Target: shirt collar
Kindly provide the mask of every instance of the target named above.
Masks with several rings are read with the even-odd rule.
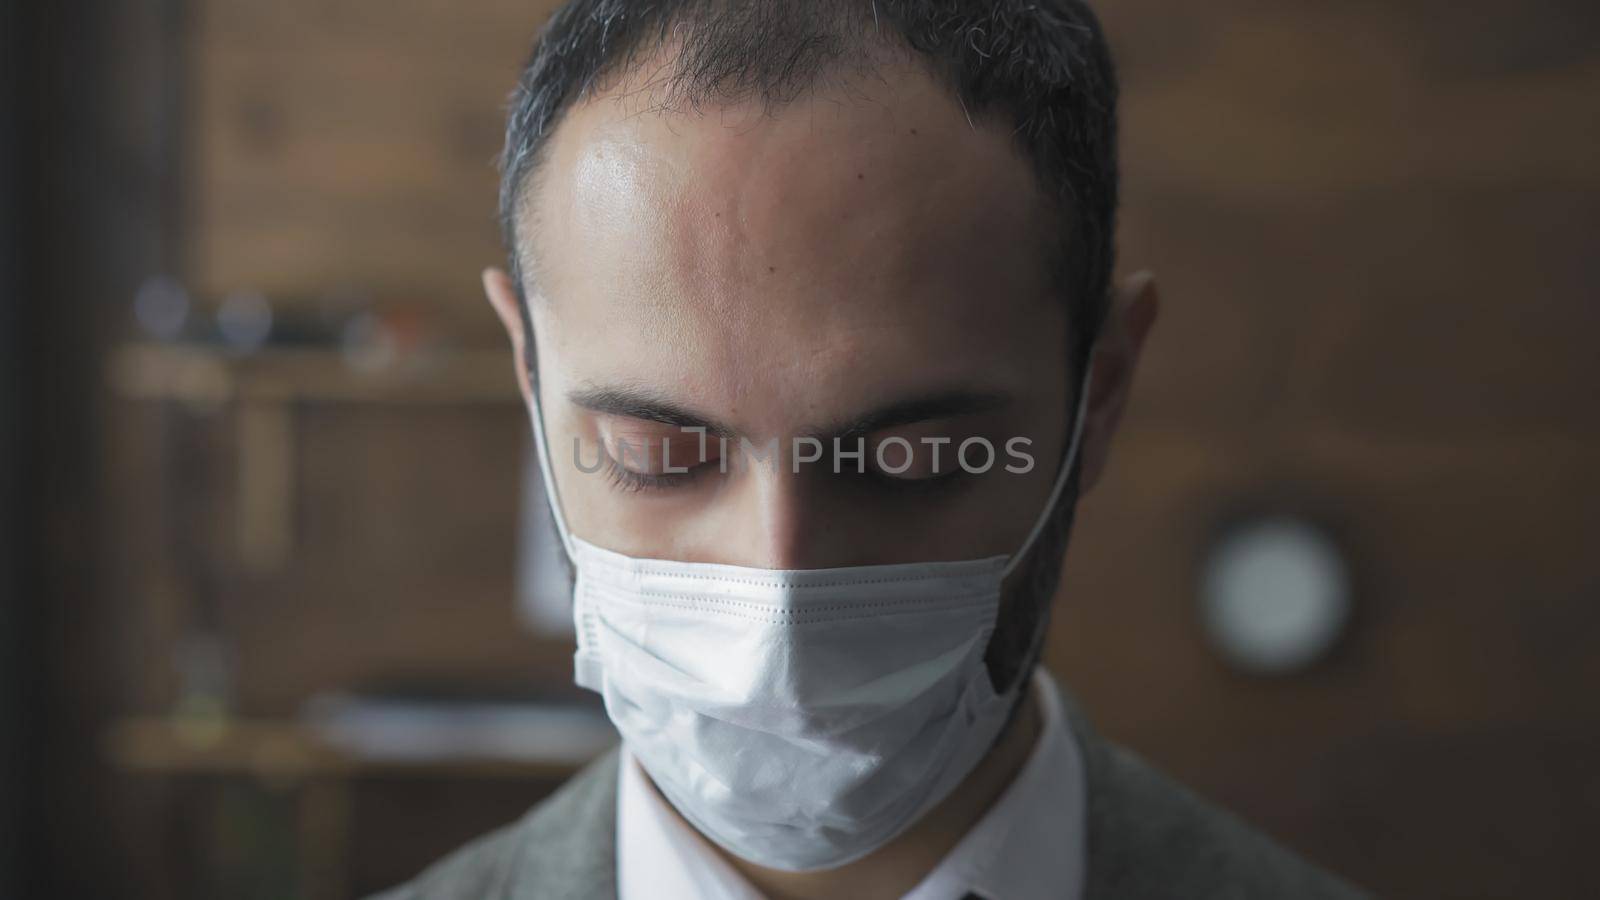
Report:
[[[1086,788],[1082,757],[1067,719],[1058,688],[1049,673],[1039,669],[1032,680],[1042,719],[1039,737],[1024,766],[998,800],[935,869],[903,900],[956,900],[973,893],[987,900],[1078,900],[1082,894],[1086,863]]]

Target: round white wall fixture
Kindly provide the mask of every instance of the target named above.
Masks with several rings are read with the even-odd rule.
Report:
[[[1286,516],[1261,518],[1232,528],[1215,543],[1203,565],[1200,598],[1202,618],[1208,639],[1229,663],[1243,670],[1260,674],[1286,674],[1307,668],[1326,654],[1342,634],[1349,619],[1352,602],[1348,564],[1332,539],[1321,529],[1301,519]]]

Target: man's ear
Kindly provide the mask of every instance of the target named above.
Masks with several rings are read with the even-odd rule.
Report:
[[[528,336],[525,332],[519,294],[510,276],[503,270],[497,267],[485,268],[482,274],[483,287],[489,301],[507,332],[512,344],[516,377],[525,400],[531,402],[531,390],[526,362],[528,358],[526,343]]]
[[[1155,275],[1142,271],[1125,279],[1117,286],[1112,305],[1091,363],[1092,378],[1088,409],[1085,414],[1079,493],[1085,493],[1097,483],[1106,465],[1113,437],[1121,422],[1142,350],[1159,312],[1159,297]]]
[[[520,301],[515,286],[510,277],[504,270],[497,267],[488,267],[482,271],[482,283],[489,301],[515,346],[523,342],[523,326],[520,308]]]

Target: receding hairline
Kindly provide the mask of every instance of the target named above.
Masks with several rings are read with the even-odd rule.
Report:
[[[1087,0],[688,0],[566,0],[542,29],[511,97],[501,164],[499,220],[518,290],[523,292],[523,259],[536,245],[537,220],[523,223],[539,190],[542,165],[551,136],[570,110],[616,72],[637,75],[647,61],[690,106],[745,96],[780,104],[844,69],[873,66],[875,54],[904,54],[922,64],[975,121],[994,111],[1031,163],[1042,193],[1060,225],[1051,230],[1056,281],[1077,325],[1073,353],[1081,364],[1108,315],[1119,193],[1116,68],[1102,26]],[[519,305],[527,328],[527,297]],[[680,53],[662,52],[676,40]]]
[[[861,46],[858,55],[817,73],[802,89],[779,98],[744,94],[728,97],[684,96],[669,77],[659,74],[673,64],[682,47],[668,39],[634,65],[610,71],[587,87],[585,93],[566,103],[524,171],[513,211],[515,246],[508,249],[516,258],[523,290],[539,284],[537,247],[541,221],[539,200],[551,171],[550,153],[560,142],[563,127],[582,109],[606,102],[629,105],[629,115],[653,115],[690,118],[721,110],[748,107],[756,116],[777,117],[806,101],[834,94],[842,102],[877,102],[862,88],[870,82],[886,85],[898,78],[921,80],[946,102],[951,112],[976,130],[987,130],[996,137],[1005,137],[1002,112],[992,109],[975,116],[962,105],[958,96],[949,90],[934,67],[909,48],[884,42]],[[1052,227],[1068,227],[1035,181],[1036,197],[1049,212]],[[1028,169],[1030,162],[1020,146],[1009,143],[1015,163]]]

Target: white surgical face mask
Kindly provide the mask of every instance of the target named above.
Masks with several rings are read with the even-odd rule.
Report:
[[[628,746],[663,794],[698,830],[730,852],[759,865],[793,871],[838,867],[866,855],[897,836],[953,790],[991,748],[1015,703],[1018,686],[997,694],[983,662],[1006,578],[1025,556],[1050,516],[1070,473],[1079,443],[1088,389],[1083,385],[1068,451],[1044,508],[1016,554],[976,560],[802,570],[776,570],[626,557],[570,535],[561,512],[539,409],[532,409],[538,452],[558,529],[575,568],[576,681],[602,694],[609,714]]]

